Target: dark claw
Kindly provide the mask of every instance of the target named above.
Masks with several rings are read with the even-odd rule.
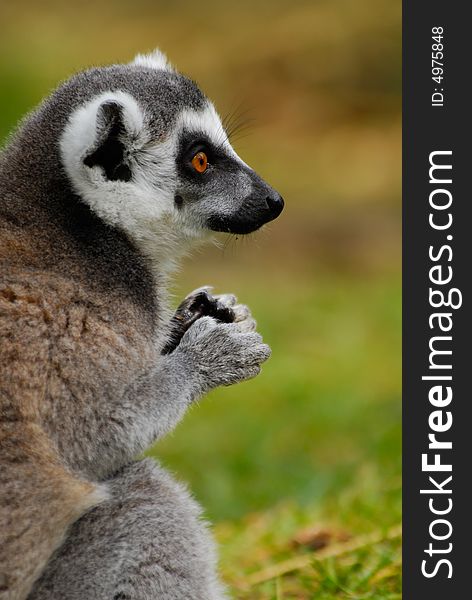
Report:
[[[171,320],[170,327],[171,330],[169,338],[162,351],[162,354],[168,354],[174,351],[179,344],[183,336],[193,323],[203,316],[209,316],[220,322],[227,323],[233,322],[235,317],[233,310],[229,307],[224,307],[218,306],[218,300],[212,296],[207,291],[203,290],[201,292],[184,300],[177,309]]]

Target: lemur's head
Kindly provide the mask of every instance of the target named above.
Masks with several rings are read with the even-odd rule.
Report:
[[[70,109],[60,140],[60,156],[63,167],[75,191],[99,217],[111,225],[122,229],[137,242],[143,242],[152,251],[152,236],[197,238],[209,230],[241,234],[252,232],[279,215],[284,204],[281,196],[258,176],[234,151],[213,105],[192,81],[175,71],[162,53],[156,51],[149,55],[139,55],[132,64],[93,69],[74,77],[56,92],[56,97],[69,103]],[[163,235],[163,224],[169,230]]]

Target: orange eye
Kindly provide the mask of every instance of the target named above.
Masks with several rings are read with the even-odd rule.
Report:
[[[196,153],[191,162],[194,168],[197,172],[202,173],[207,169],[208,161],[207,155],[203,152],[201,151],[197,153]]]

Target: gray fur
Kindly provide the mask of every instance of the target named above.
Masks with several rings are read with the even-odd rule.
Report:
[[[99,600],[192,599],[216,600],[225,597],[216,575],[213,547],[194,500],[164,470],[147,462],[133,462],[146,448],[173,429],[193,402],[218,385],[229,385],[256,376],[271,352],[256,330],[249,310],[229,294],[212,301],[234,322],[221,322],[212,316],[201,316],[181,333],[174,351],[163,355],[176,321],[167,307],[166,288],[170,268],[189,242],[209,229],[254,230],[280,213],[282,199],[237,157],[228,142],[211,105],[194,83],[172,70],[150,66],[145,64],[111,66],[81,73],[59,87],[19,128],[0,158],[0,364],[0,600],[95,598]],[[68,160],[76,160],[79,180],[74,179],[64,153],[64,136],[76,115],[103,94],[114,94],[97,108],[93,139],[80,156],[73,156],[75,138],[69,135]],[[213,145],[214,163],[204,178],[188,172],[185,141],[191,133]]]
[[[30,596],[30,600],[167,600],[219,600],[225,597],[223,588],[215,576],[216,556],[213,542],[201,517],[201,510],[186,489],[175,481],[166,471],[148,459],[127,466],[109,480],[111,498],[84,517],[73,526],[66,542],[53,558],[40,581],[36,585]]]

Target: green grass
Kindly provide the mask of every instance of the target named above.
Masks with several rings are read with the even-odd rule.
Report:
[[[399,517],[400,490],[398,485],[386,491],[384,496],[375,498],[376,492],[366,499],[366,487],[345,489],[335,500],[331,499],[316,508],[304,508],[292,503],[284,504],[275,509],[247,517],[239,523],[218,524],[216,531],[221,544],[223,576],[230,585],[235,597],[242,599],[310,598],[327,600],[332,598],[389,600],[400,599],[401,571],[401,530],[398,524],[389,527],[381,524]],[[297,543],[300,532],[308,531],[305,545]],[[327,544],[314,550],[310,544],[310,531],[314,546]],[[386,520],[384,510],[391,510]]]

